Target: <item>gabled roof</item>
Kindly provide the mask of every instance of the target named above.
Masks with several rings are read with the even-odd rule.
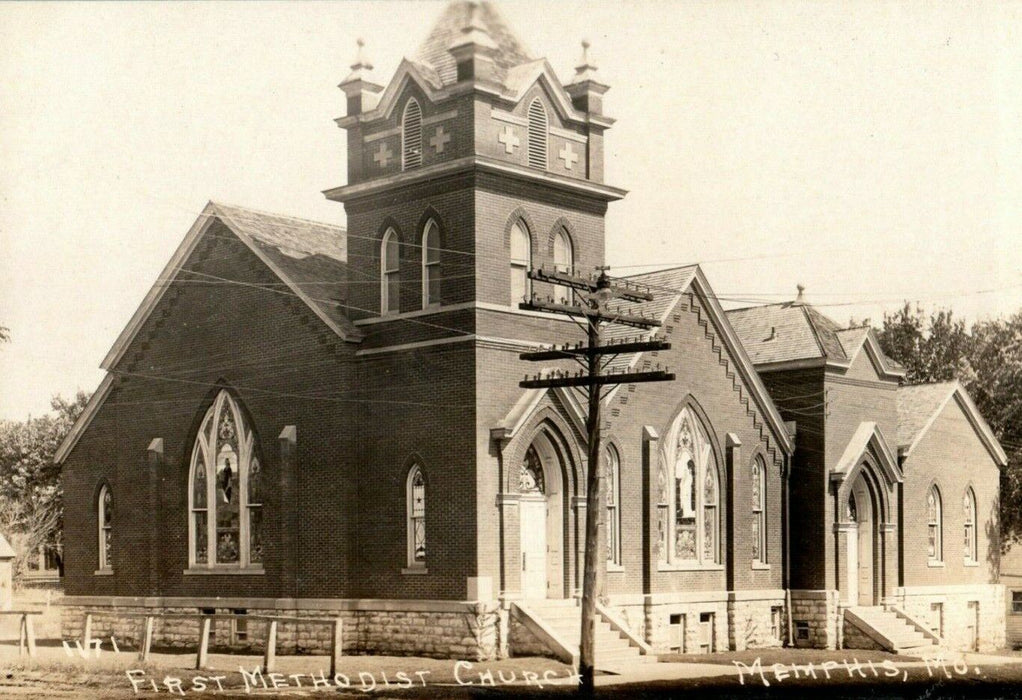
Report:
[[[358,342],[363,335],[339,309],[335,289],[344,287],[337,285],[346,281],[346,246],[343,228],[316,222],[210,202],[197,219],[148,294],[101,364],[102,369],[113,369],[171,284],[180,274],[182,265],[215,221],[220,221],[229,229],[280,278],[282,282],[343,340]]]
[[[344,341],[359,342],[364,335],[340,310],[341,297],[347,277],[345,230],[341,227],[223,204],[209,202],[188,233],[101,364],[102,369],[114,370],[165,294],[182,272],[187,276],[189,271],[182,269],[192,252],[216,221],[221,222],[263,262],[287,287],[288,292],[299,298],[332,330]],[[55,461],[60,464],[71,451],[109,393],[112,385],[112,375],[108,374],[56,452]]]
[[[881,373],[895,377],[904,376],[904,370],[899,364],[884,354],[873,330],[867,326],[843,328],[809,304],[797,301],[729,310],[727,315],[756,366],[818,360],[830,365],[847,368],[865,347]]]
[[[861,422],[847,445],[840,458],[829,474],[832,481],[842,481],[848,477],[868,451],[874,454],[887,481],[892,484],[903,482],[903,475],[897,459],[878,425],[871,421]]]
[[[898,445],[904,455],[908,457],[927,432],[950,401],[954,399],[958,404],[995,462],[1001,466],[1007,465],[1007,457],[989,426],[962,385],[956,381],[949,382],[899,386],[897,393],[898,411]]]
[[[443,86],[457,82],[457,70],[455,60],[448,50],[454,41],[461,35],[461,31],[469,22],[473,4],[478,4],[478,16],[497,46],[497,51],[494,57],[499,82],[503,82],[509,69],[532,60],[528,50],[506,22],[496,7],[490,2],[473,3],[466,0],[456,0],[447,6],[415,54],[414,61],[427,67],[435,72]]]

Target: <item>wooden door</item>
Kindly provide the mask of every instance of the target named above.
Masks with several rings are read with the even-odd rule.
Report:
[[[547,598],[547,584],[546,503],[545,499],[524,498],[520,502],[521,528],[521,574],[523,599]]]

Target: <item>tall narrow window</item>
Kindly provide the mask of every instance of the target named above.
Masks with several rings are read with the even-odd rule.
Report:
[[[974,563],[978,561],[977,554],[976,523],[976,506],[975,495],[972,489],[968,488],[964,494],[963,501],[964,543],[964,559],[966,563]]]
[[[658,558],[661,563],[668,564],[695,563],[704,565],[718,563],[720,554],[720,496],[717,464],[707,433],[690,409],[685,408],[677,417],[668,432],[661,451],[658,478],[659,503],[658,534],[659,539]],[[672,485],[669,490],[664,488],[668,482]]]
[[[226,390],[220,392],[204,417],[192,453],[189,496],[190,565],[202,567],[222,566],[235,568],[261,564],[263,560],[261,463],[258,457],[253,433],[246,424],[238,405]]]
[[[530,166],[545,170],[548,164],[547,160],[548,136],[548,123],[546,111],[540,99],[536,97],[531,103],[528,110],[528,162]]]
[[[112,541],[113,507],[112,493],[108,485],[104,485],[100,491],[97,504],[99,532],[98,530],[98,569],[102,571],[112,570]]]
[[[405,108],[402,125],[402,166],[405,170],[422,166],[422,113],[419,103],[414,99],[410,99]]]
[[[408,555],[407,562],[409,567],[424,567],[426,562],[426,531],[425,524],[426,502],[426,490],[424,477],[420,465],[415,465],[410,472],[407,484],[407,519]]]
[[[400,243],[396,232],[392,229],[387,229],[381,244],[381,315],[400,312],[400,266],[399,255]]]
[[[927,497],[928,547],[928,559],[932,562],[942,562],[942,507],[940,493],[935,484],[929,491]]]
[[[512,226],[510,238],[510,256],[511,300],[512,307],[516,308],[519,303],[528,299],[531,294],[531,281],[528,276],[531,266],[531,238],[523,223],[519,221]]]
[[[753,561],[763,563],[767,561],[765,509],[766,496],[765,491],[765,467],[761,458],[757,457],[753,465],[752,486],[752,529]]]
[[[422,240],[422,279],[423,309],[440,303],[440,252],[439,227],[432,219],[427,222],[424,230]]]
[[[572,273],[574,266],[574,254],[572,242],[565,229],[560,229],[556,234],[554,240],[554,265],[555,271],[568,274]],[[572,293],[570,288],[561,286],[554,286],[554,299],[559,302],[570,304],[572,300]]]
[[[620,515],[620,464],[618,454],[615,448],[611,446],[605,451],[606,477],[604,482],[607,523],[607,558],[608,564],[621,566]]]

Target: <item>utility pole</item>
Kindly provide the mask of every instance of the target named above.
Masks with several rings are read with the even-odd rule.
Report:
[[[531,361],[574,360],[583,367],[574,374],[559,371],[547,376],[526,377],[519,385],[524,388],[585,387],[588,393],[587,429],[588,433],[585,537],[579,666],[580,691],[589,698],[594,692],[596,596],[598,591],[598,577],[603,565],[599,546],[602,503],[600,484],[601,422],[600,412],[602,386],[672,380],[676,377],[658,366],[655,371],[603,373],[612,358],[618,354],[670,349],[670,344],[662,340],[637,338],[603,343],[601,335],[602,327],[610,323],[646,330],[660,326],[658,319],[619,310],[611,311],[606,305],[613,299],[635,302],[651,301],[653,297],[648,291],[635,285],[609,279],[606,267],[599,267],[599,276],[586,278],[563,272],[530,271],[529,278],[571,289],[573,300],[541,300],[534,296],[519,305],[521,309],[557,313],[569,316],[585,330],[588,342],[520,354],[521,359]]]

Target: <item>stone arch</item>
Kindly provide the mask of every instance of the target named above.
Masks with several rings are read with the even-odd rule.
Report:
[[[553,260],[555,238],[558,232],[562,230],[565,232],[572,246],[576,259],[578,250],[577,239],[573,224],[564,216],[559,216],[548,231],[546,245],[546,255]]]
[[[536,233],[538,230],[530,215],[524,207],[520,206],[514,209],[508,216],[505,223],[503,235],[503,245],[505,250],[510,251],[510,239],[512,227],[519,221],[523,223],[526,230],[529,234],[531,242],[531,250],[534,257],[536,250]]]

